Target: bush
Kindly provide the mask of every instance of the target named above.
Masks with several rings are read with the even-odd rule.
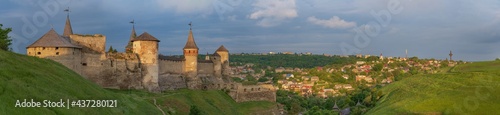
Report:
[[[196,107],[197,106],[192,105],[190,108],[190,110],[189,115],[202,115],[202,114],[201,110]]]
[[[243,80],[241,78],[237,77],[232,77],[232,80],[235,82],[239,82],[240,84]]]
[[[265,77],[260,77],[258,80],[258,82],[265,82],[269,80]]]

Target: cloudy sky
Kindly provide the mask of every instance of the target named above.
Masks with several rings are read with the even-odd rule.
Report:
[[[14,51],[25,54],[25,47],[37,40],[52,27],[61,35],[67,14],[63,10],[69,7],[71,11],[70,15],[74,33],[83,34],[104,34],[107,38],[106,42],[107,47],[112,46],[122,52],[129,38],[132,25],[128,22],[135,20],[137,34],[147,32],[161,40],[159,52],[166,55],[182,54],[182,49],[186,41],[189,28],[188,23],[192,21],[194,36],[201,53],[212,53],[218,46],[223,45],[232,53],[251,52],[261,53],[270,51],[279,52],[289,51],[294,52],[311,52],[317,54],[332,54],[341,55],[361,53],[365,54],[404,57],[406,48],[410,56],[441,59],[447,58],[449,51],[453,51],[454,59],[471,61],[484,60],[492,60],[500,56],[500,1],[495,0],[326,0],[145,0],[3,0],[0,5],[0,24],[14,29],[10,35],[14,40],[13,47]]]

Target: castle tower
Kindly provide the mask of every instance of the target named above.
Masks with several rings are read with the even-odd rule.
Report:
[[[216,52],[220,57],[221,62],[224,63],[227,61],[228,63],[229,59],[229,53],[227,49],[222,45],[216,50],[215,54]]]
[[[221,57],[218,53],[214,53],[212,57],[211,56],[212,63],[213,61],[214,76],[221,78],[222,76],[222,69],[223,65],[220,58]]]
[[[68,39],[63,36],[59,35],[54,29],[52,29],[46,33],[40,38],[32,44],[27,47],[26,46],[28,56],[35,56],[41,58],[45,58],[52,59],[62,64],[76,72],[80,74],[80,66],[79,66],[81,58],[81,53],[82,47],[72,44]]]
[[[135,22],[133,21],[129,22],[133,24],[133,25],[129,41],[126,47],[125,48],[125,52],[127,53],[131,53],[133,52],[133,48],[132,45],[133,45],[131,41],[135,38],[137,37],[135,30]]]
[[[70,20],[69,15],[69,13],[68,13],[65,26],[63,34],[63,36],[68,37],[73,34],[73,33]],[[68,12],[69,12],[69,9],[64,10]]]
[[[228,77],[231,71],[231,69],[229,65],[229,52],[222,44],[216,51],[215,53],[217,57],[218,56],[219,56],[221,65],[221,72],[222,76]]]
[[[155,91],[158,87],[159,89],[158,80],[158,73],[159,69],[158,62],[158,42],[161,42],[160,41],[145,31],[144,33],[137,37],[131,40],[132,44],[133,53],[135,53],[139,55],[140,59],[141,67],[145,68],[145,71],[143,71],[143,79],[142,83],[144,87],[150,91]]]
[[[197,72],[197,63],[198,51],[199,49],[196,44],[193,36],[192,29],[190,28],[188,36],[188,39],[184,48],[183,47],[183,52],[185,60],[184,65],[183,72],[186,73],[194,73],[195,76]],[[191,27],[191,24],[190,25]]]
[[[133,53],[138,53],[141,58],[141,63],[148,64],[152,64],[157,63],[158,55],[158,42],[160,42],[160,41],[148,33],[146,32],[144,32],[144,33],[137,37],[131,40],[132,43]]]

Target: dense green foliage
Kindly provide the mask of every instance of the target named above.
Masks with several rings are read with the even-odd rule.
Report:
[[[4,25],[0,24],[0,50],[4,50],[8,51],[10,50],[9,47],[12,43],[11,44],[12,38],[11,40],[9,35],[8,37],[8,32],[9,34],[12,30],[13,29],[9,28],[2,29],[2,26]]]
[[[311,68],[319,66],[323,66],[333,64],[343,64],[352,63],[354,62],[353,58],[347,58],[338,56],[334,56],[328,57],[330,56],[316,55],[303,55],[281,54],[275,54],[273,55],[231,55],[230,58],[231,62],[237,62],[232,65],[239,65],[249,63],[253,63],[257,66],[283,67],[291,67],[296,68],[294,67],[303,68]]]
[[[383,96],[381,91],[379,89],[380,87],[371,88],[362,86],[359,89],[352,92],[346,92],[344,96],[338,96],[334,97],[322,98],[314,96],[306,97],[300,96],[296,93],[283,90],[277,90],[277,102],[285,105],[284,109],[288,111],[290,114],[294,114],[305,111],[307,115],[308,114],[314,115],[319,114],[336,115],[338,113],[332,109],[335,104],[336,103],[340,109],[344,109],[349,108],[351,109],[351,113],[356,114],[362,114],[369,110],[370,108],[374,107],[376,102]]]
[[[237,103],[223,91],[217,90],[202,91],[200,90],[179,90],[160,93],[151,93],[143,91],[133,90],[107,90],[84,78],[62,65],[52,60],[26,56],[0,50],[0,115],[37,114],[127,114],[140,115],[144,114],[153,115],[163,114],[154,104],[155,100],[157,105],[167,114],[177,114],[186,115],[190,113],[190,110],[197,111],[202,114],[249,114],[270,109],[276,107],[276,104],[272,102],[249,102]],[[105,100],[109,99],[118,101],[118,107],[114,108],[72,108],[68,109],[64,108],[18,108],[14,107],[16,100],[23,100],[25,99],[34,99],[34,101],[67,99],[74,100],[82,99]],[[191,106],[196,106],[196,108],[191,109]]]
[[[493,114],[500,113],[499,106],[500,108],[500,91],[497,91],[500,87],[500,61],[491,61],[489,62],[476,62],[468,64],[464,64],[454,67],[449,71],[444,73],[421,75],[415,75],[389,85],[384,87],[381,89],[385,95],[377,104],[377,105],[367,113],[372,114],[455,114]]]

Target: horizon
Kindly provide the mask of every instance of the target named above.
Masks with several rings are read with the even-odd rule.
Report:
[[[220,45],[224,45],[231,53],[252,52],[310,52],[314,54],[348,55],[367,54],[378,56],[381,52],[384,56],[399,57],[405,57],[405,50],[408,50],[408,57],[447,59],[449,51],[453,51],[453,59],[468,61],[485,61],[500,58],[500,41],[498,32],[500,25],[500,1],[489,0],[483,1],[455,1],[451,0],[435,1],[382,0],[374,1],[361,0],[357,1],[329,1],[315,0],[311,1],[291,0],[272,1],[267,0],[243,1],[210,0],[206,1],[163,1],[159,0],[149,1],[98,1],[94,0],[86,1],[63,0],[55,1],[9,0],[1,5],[0,12],[4,16],[0,18],[4,28],[14,29],[9,35],[13,40],[12,48],[16,53],[26,54],[25,47],[31,44],[52,28],[62,35],[63,28],[67,13],[62,11],[68,7],[72,26],[75,34],[101,34],[106,36],[106,50],[111,46],[123,53],[129,38],[132,26],[129,22],[134,20],[136,30],[138,35],[147,32],[159,39],[159,53],[166,55],[177,55],[182,54],[182,48],[186,42],[189,29],[188,23],[193,22],[193,32],[195,40],[200,49],[200,54],[213,53]]]

